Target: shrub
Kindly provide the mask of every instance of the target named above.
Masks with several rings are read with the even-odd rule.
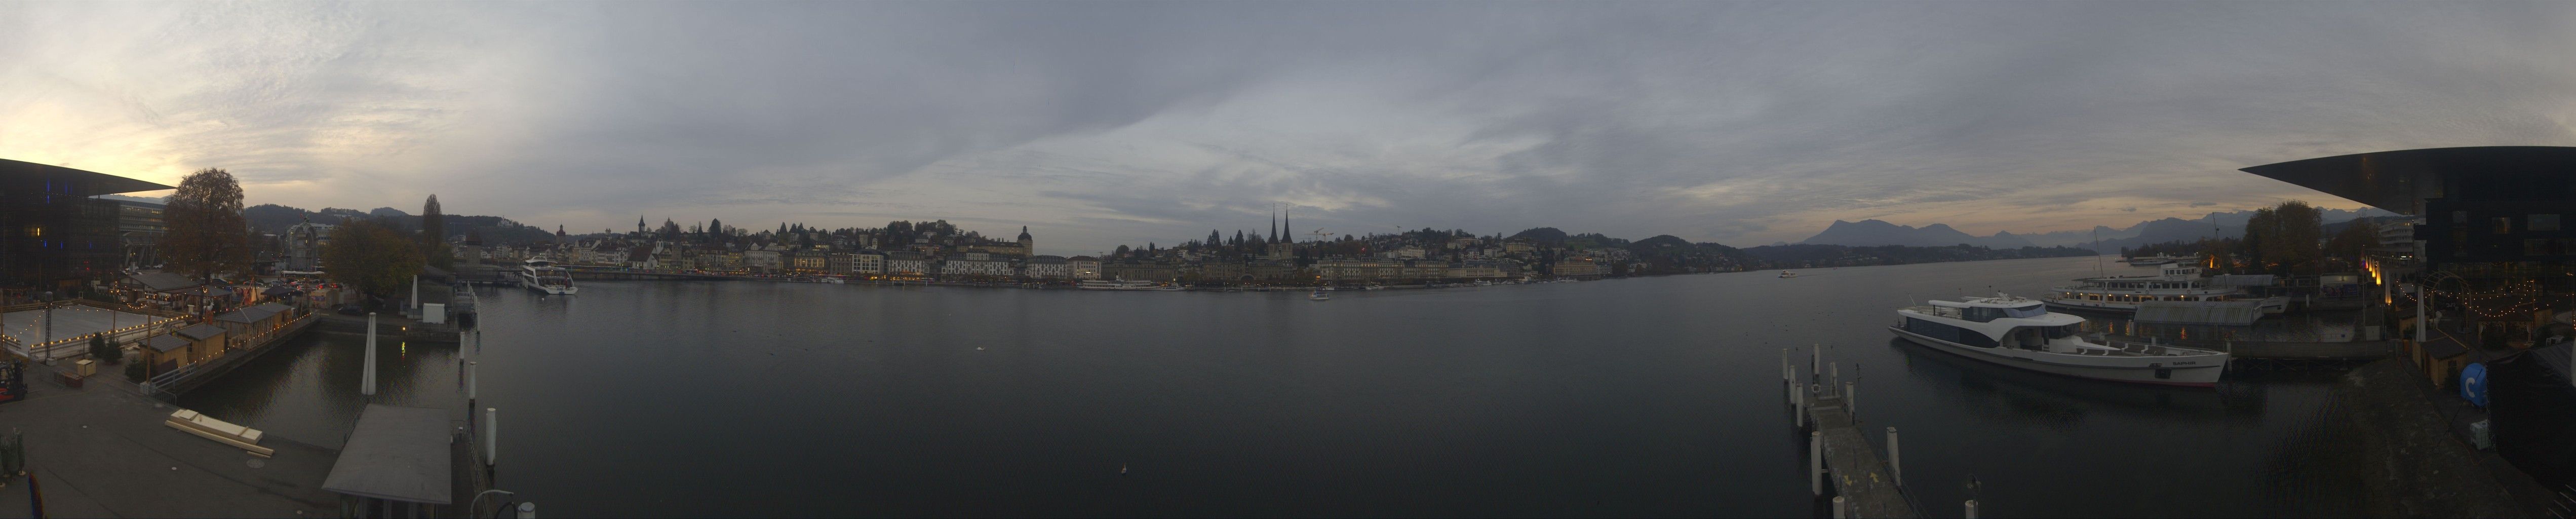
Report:
[[[148,378],[146,365],[142,361],[138,363],[127,365],[124,370],[127,378],[131,381],[137,383],[143,382]]]
[[[108,364],[115,364],[121,362],[122,351],[109,344],[103,336],[95,336],[90,340],[89,351],[90,357],[95,361]]]

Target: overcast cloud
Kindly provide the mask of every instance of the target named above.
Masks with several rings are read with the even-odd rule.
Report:
[[[998,235],[1029,225],[1046,253],[1071,254],[1264,226],[1270,202],[1294,203],[1298,227],[1353,234],[1430,226],[1496,233],[1543,225],[1634,238],[1663,234],[1742,245],[1801,240],[1836,219],[1949,224],[1973,233],[2053,231],[2251,207],[2290,197],[2349,208],[2355,203],[2234,171],[2252,165],[2364,151],[2470,145],[2569,145],[2576,111],[2576,3],[1342,3],[840,3],[3,3],[0,14],[0,156],[172,183],[190,169],[223,166],[244,180],[252,203],[414,210],[434,192],[450,213],[493,214],[580,230],[628,227],[636,217],[768,227],[784,219],[837,228],[940,217]]]

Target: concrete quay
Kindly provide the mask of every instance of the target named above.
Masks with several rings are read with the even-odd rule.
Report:
[[[38,480],[48,517],[318,517],[338,515],[339,496],[319,489],[337,457],[337,451],[295,439],[269,435],[259,445],[276,449],[273,458],[262,459],[235,448],[169,428],[161,423],[176,408],[142,394],[137,386],[118,377],[91,377],[82,388],[65,387],[50,377],[30,377],[33,398],[0,406],[0,435],[14,430],[24,435],[29,473]],[[30,517],[29,477],[11,476],[0,480],[0,519]]]

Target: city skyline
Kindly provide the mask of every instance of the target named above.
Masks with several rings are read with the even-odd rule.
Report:
[[[2234,170],[2256,164],[2381,149],[2569,142],[2571,109],[2550,86],[2576,77],[2576,67],[2547,59],[2576,8],[2558,4],[843,4],[5,4],[1,114],[28,123],[0,130],[0,156],[170,184],[195,168],[224,167],[242,178],[251,204],[401,208],[436,192],[455,214],[503,215],[534,226],[616,230],[636,216],[868,227],[892,220],[945,219],[976,230],[1038,225],[1066,248],[1095,250],[1249,227],[1274,200],[1293,204],[1301,226],[1354,235],[1431,227],[1505,233],[1540,226],[1634,238],[1663,234],[1742,246],[1803,239],[1837,219],[1949,225],[1974,234],[2045,232],[2251,208],[2294,197],[2337,209],[2359,204]]]

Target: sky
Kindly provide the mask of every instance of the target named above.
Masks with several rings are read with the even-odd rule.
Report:
[[[1005,237],[1028,225],[1042,253],[1068,255],[1266,227],[1272,204],[1292,206],[1298,233],[1360,234],[1432,227],[1490,234],[1544,226],[1637,239],[1660,234],[1740,246],[1801,240],[1837,219],[1949,224],[1969,233],[2057,231],[2256,207],[2291,198],[2343,209],[2359,204],[2235,170],[2243,167],[2346,153],[2449,146],[2576,144],[2576,3],[1864,2],[1767,3],[1445,2],[218,3],[0,3],[0,158],[46,163],[172,184],[189,171],[220,166],[242,179],[250,204],[416,210],[433,193],[449,214],[486,214],[575,230],[628,229],[637,218],[770,229],[785,220],[837,229],[934,218]]]

